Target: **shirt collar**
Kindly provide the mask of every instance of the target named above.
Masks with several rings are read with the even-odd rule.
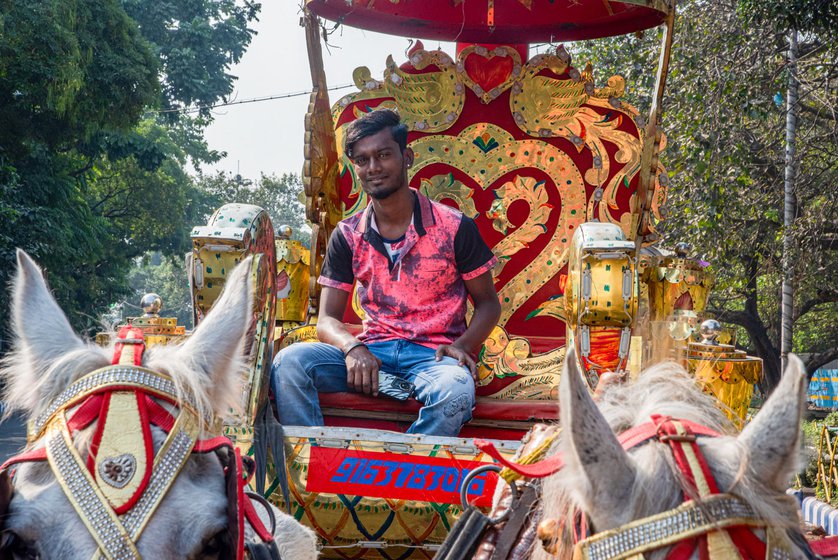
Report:
[[[419,236],[425,235],[427,228],[435,226],[435,218],[432,203],[428,197],[414,189],[411,189],[414,195],[413,225]],[[371,229],[371,221],[373,213],[373,207],[370,202],[365,209],[356,227],[357,232],[364,234]]]

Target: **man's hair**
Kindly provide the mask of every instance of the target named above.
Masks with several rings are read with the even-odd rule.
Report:
[[[374,135],[387,128],[391,133],[393,138],[399,146],[401,152],[403,153],[407,146],[407,139],[408,133],[407,126],[400,121],[400,117],[395,111],[388,109],[381,109],[366,114],[348,125],[344,143],[344,151],[349,158],[353,158],[352,150],[356,142],[366,137]]]

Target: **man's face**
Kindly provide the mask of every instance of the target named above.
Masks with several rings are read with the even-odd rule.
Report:
[[[354,143],[352,150],[354,167],[363,189],[370,197],[380,200],[384,199],[406,186],[406,167],[412,160],[412,151],[408,149],[402,153],[390,130],[385,129],[373,135],[365,137]]]

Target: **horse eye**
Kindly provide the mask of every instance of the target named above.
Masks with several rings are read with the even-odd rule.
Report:
[[[204,542],[201,552],[201,557],[216,557],[227,548],[227,534],[226,530],[217,533]]]
[[[38,560],[40,555],[34,543],[25,540],[15,533],[11,531],[4,531],[0,537],[0,559],[29,560]]]

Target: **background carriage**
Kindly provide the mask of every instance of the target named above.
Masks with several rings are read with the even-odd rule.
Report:
[[[688,248],[675,252],[660,250],[655,225],[664,213],[667,176],[658,156],[667,143],[658,125],[673,28],[673,6],[654,0],[608,2],[525,0],[475,3],[440,1],[347,2],[340,0],[308,0],[304,17],[314,89],[306,118],[304,183],[307,215],[313,227],[310,251],[284,233],[276,237],[268,214],[254,206],[228,205],[218,210],[206,225],[194,229],[189,271],[197,323],[219,295],[227,274],[246,254],[256,255],[251,271],[257,285],[243,416],[226,430],[243,450],[270,460],[256,478],[259,489],[321,535],[326,557],[430,558],[461,511],[459,490],[468,472],[493,461],[471,443],[472,436],[493,440],[504,455],[512,456],[532,423],[555,420],[560,367],[567,344],[575,344],[592,389],[603,370],[636,371],[654,358],[651,338],[670,340],[670,348],[738,418],[744,419],[762,363],[717,342],[718,329],[710,328],[701,344],[693,339],[713,279],[705,264],[690,257]],[[285,345],[313,340],[318,296],[316,281],[328,236],[339,220],[363,209],[368,201],[340,148],[346,125],[363,114],[384,107],[397,109],[409,129],[409,142],[417,157],[408,177],[412,187],[471,216],[501,263],[492,271],[503,309],[500,322],[480,352],[477,409],[457,439],[402,434],[415,417],[420,403],[403,404],[352,393],[320,395],[326,427],[289,427],[280,446],[268,398],[269,365],[274,352]],[[598,80],[591,65],[574,61],[562,45],[531,57],[526,42],[576,40],[637,31],[663,25],[659,70],[650,115],[643,117],[625,96],[626,84],[620,75]],[[371,30],[432,39],[457,40],[456,54],[428,49],[417,41],[400,62],[381,54],[382,73],[359,67],[352,74],[358,90],[330,103],[322,67],[319,17]],[[487,504],[497,478],[485,473],[474,479],[465,494],[478,504]],[[344,320],[358,326],[363,313],[354,297]],[[280,491],[283,470],[288,481],[288,495]]]

